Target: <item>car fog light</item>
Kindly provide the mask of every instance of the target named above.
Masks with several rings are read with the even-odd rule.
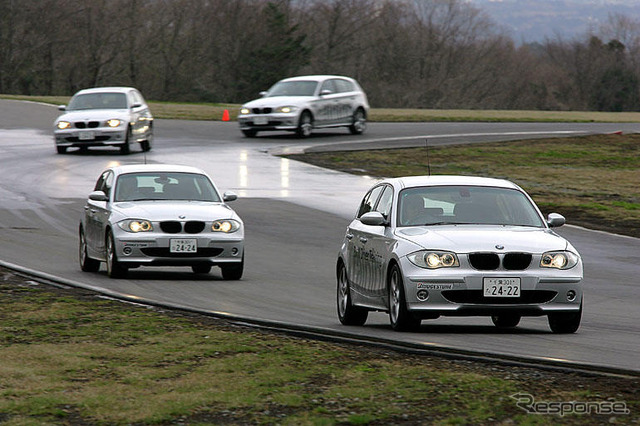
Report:
[[[576,298],[576,292],[574,290],[570,290],[568,291],[567,292],[567,300],[570,301],[570,302],[575,300]]]
[[[123,248],[123,254],[127,255],[131,255],[132,253],[132,248],[127,246]]]
[[[237,255],[239,251],[238,249],[234,247],[235,248],[232,248],[231,253],[234,257],[235,256]]]
[[[420,290],[417,292],[417,296],[418,300],[422,301],[426,301],[427,300],[429,296],[429,292],[428,291],[423,289],[424,290]]]

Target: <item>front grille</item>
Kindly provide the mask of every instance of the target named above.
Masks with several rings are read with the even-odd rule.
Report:
[[[488,298],[483,296],[482,290],[446,290],[441,293],[448,301],[455,303],[468,304],[537,304],[549,302],[557,295],[557,291],[545,290],[522,290],[519,298],[508,297]]]
[[[268,114],[272,112],[274,110],[270,107],[267,107],[263,108],[253,108],[252,111],[255,114]]]
[[[495,253],[469,253],[469,262],[474,269],[481,270],[496,270],[500,267],[501,261],[500,256]],[[528,253],[506,253],[502,260],[502,265],[505,270],[525,270],[530,266],[532,259],[532,255]]]
[[[528,253],[506,253],[503,259],[503,267],[507,270],[524,270],[528,268],[531,263],[532,259],[532,255]]]
[[[187,233],[191,234],[195,234],[199,233],[203,231],[205,227],[205,223],[201,221],[189,221],[185,223],[184,227],[184,231]]]
[[[498,255],[494,253],[470,253],[469,256],[469,260],[472,267],[479,270],[494,270],[499,268],[500,264],[500,259]]]
[[[88,122],[75,122],[74,124],[76,128],[80,129],[91,128],[95,128],[99,127],[99,122],[97,121],[92,121]]]
[[[180,258],[208,257],[213,257],[217,256],[223,252],[223,248],[198,248],[197,253],[171,253],[169,248],[151,247],[153,248],[142,248],[141,251],[145,255],[153,257]]]
[[[176,234],[181,232],[182,228],[182,226],[180,222],[176,221],[165,221],[160,223],[160,227],[163,232],[172,234]]]

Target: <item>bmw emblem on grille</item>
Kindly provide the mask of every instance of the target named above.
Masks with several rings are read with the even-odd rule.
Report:
[[[179,219],[184,219],[187,217],[184,215],[179,215]]]
[[[504,248],[504,246],[502,245],[499,244],[495,245],[495,248],[499,250],[503,250]]]

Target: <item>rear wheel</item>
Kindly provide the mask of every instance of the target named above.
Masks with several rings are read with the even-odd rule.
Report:
[[[105,245],[106,247],[106,255],[107,275],[111,278],[121,278],[126,276],[127,272],[127,268],[125,267],[118,261],[116,252],[115,243],[112,233],[108,230],[106,237]]]
[[[578,329],[580,325],[581,321],[582,311],[582,307],[583,303],[581,302],[580,308],[578,312],[564,313],[553,313],[548,315],[548,320],[550,328],[553,333],[564,334],[568,334],[575,333]]]
[[[368,315],[368,310],[353,305],[351,299],[349,282],[348,281],[346,268],[342,262],[340,262],[337,272],[337,309],[340,322],[345,325],[356,325],[361,326],[366,322]]]
[[[89,272],[98,272],[100,265],[100,261],[93,259],[88,257],[87,252],[87,246],[86,239],[84,231],[82,227],[80,227],[79,232],[79,260],[80,266],[82,271]]]
[[[225,280],[240,280],[243,274],[244,262],[244,254],[240,263],[232,263],[220,265],[222,275]]]
[[[501,328],[511,328],[516,327],[519,323],[521,319],[521,315],[509,314],[505,314],[503,315],[491,316],[492,321],[496,327]]]
[[[306,111],[301,114],[299,121],[298,127],[296,131],[297,136],[301,138],[306,138],[310,136],[312,132],[313,124],[311,114]]]
[[[415,318],[407,308],[406,299],[402,274],[397,264],[394,264],[391,269],[388,285],[389,289],[389,315],[392,328],[397,331],[404,331],[415,330],[419,328],[421,320]]]
[[[361,134],[365,131],[366,127],[366,119],[365,114],[363,110],[359,108],[353,115],[353,120],[352,125],[349,126],[349,131],[350,129],[351,134]]]

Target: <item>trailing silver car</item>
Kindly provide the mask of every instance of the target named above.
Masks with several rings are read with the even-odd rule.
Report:
[[[59,109],[65,112],[54,121],[54,136],[57,152],[61,154],[66,152],[69,147],[77,147],[83,150],[93,146],[114,146],[119,148],[122,154],[129,154],[131,144],[139,143],[143,152],[152,149],[153,139],[153,118],[146,102],[138,90],[128,87],[100,87],[78,91],[71,99],[68,105],[60,105]]]
[[[266,92],[261,92],[262,98],[246,103],[241,107],[238,117],[239,127],[246,137],[255,137],[260,131],[292,131],[302,138],[309,137],[314,129],[337,127],[348,127],[352,134],[362,134],[365,130],[369,107],[366,95],[355,80],[348,77],[328,75],[314,75],[289,78],[279,81]]]
[[[456,176],[432,176],[388,179],[377,184],[366,194],[355,217],[347,229],[337,262],[337,308],[340,321],[346,325],[364,325],[370,310],[387,311],[393,330],[417,329],[423,319],[434,319],[440,316],[490,316],[497,327],[516,327],[523,316],[547,316],[551,331],[558,333],[574,333],[580,326],[583,302],[583,267],[580,255],[570,243],[551,229],[563,225],[566,220],[561,215],[553,213],[545,220],[532,199],[518,186],[505,180]]]
[[[210,178],[202,171],[193,167],[165,165],[126,165],[109,168],[100,175],[93,192],[89,196],[79,228],[79,260],[82,271],[94,272],[99,270],[101,262],[105,262],[108,276],[115,278],[125,276],[128,269],[143,266],[190,266],[195,273],[209,273],[213,266],[220,266],[224,279],[235,280],[242,278],[244,263],[244,227],[242,219],[225,203],[237,199],[235,193],[228,192],[221,196]]]

